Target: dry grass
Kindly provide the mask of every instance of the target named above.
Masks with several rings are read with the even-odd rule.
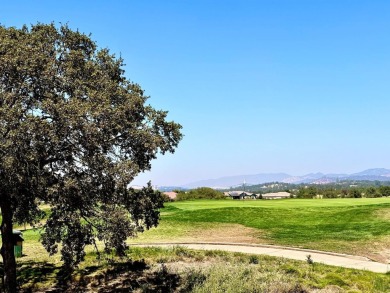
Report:
[[[359,255],[363,255],[368,257],[373,260],[384,263],[390,263],[390,236],[386,236],[388,237],[382,237],[382,238],[375,241],[371,241],[368,243],[363,244],[361,247],[357,248],[357,251]]]
[[[379,210],[378,210],[374,212],[374,215],[379,218],[382,219],[389,221],[390,221],[390,208],[384,208]]]
[[[197,223],[195,222],[190,225],[186,224],[175,223],[175,225],[171,225],[163,222],[158,228],[154,228],[141,234],[139,234],[137,238],[127,240],[129,244],[134,243],[168,242],[225,242],[248,243],[254,243],[259,244],[266,243],[267,236],[267,232],[262,230],[244,226],[240,224],[220,223]]]
[[[220,224],[212,228],[206,229],[196,229],[178,239],[175,239],[175,241],[192,242],[227,242],[242,243],[259,244],[267,242],[262,236],[266,233],[256,229],[237,224]]]
[[[257,255],[250,255],[220,251],[202,251],[187,249],[182,247],[162,248],[151,247],[147,248],[133,247],[129,252],[129,259],[112,259],[112,261],[97,261],[92,254],[87,256],[86,260],[73,275],[72,282],[64,292],[225,292],[278,292],[332,293],[339,292],[389,292],[389,275],[377,274],[328,266],[320,264],[311,265],[307,263],[273,257]],[[52,265],[58,258],[46,258],[47,254],[39,247],[27,249],[39,249],[35,255],[36,259],[39,263],[34,263],[32,254],[21,259],[24,288],[31,288],[33,292],[45,292],[44,290],[55,286],[59,264]]]

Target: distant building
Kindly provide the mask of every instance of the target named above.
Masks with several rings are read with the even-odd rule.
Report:
[[[289,198],[291,197],[289,192],[278,192],[274,193],[267,193],[262,195],[263,199],[282,199]]]
[[[135,190],[141,190],[147,186],[136,185],[132,185],[129,187]],[[157,190],[157,188],[158,190],[157,185],[153,185],[152,188],[153,190]]]
[[[162,193],[171,199],[171,200],[175,200],[177,196],[177,193],[175,192],[164,192]]]
[[[259,195],[253,193],[242,191],[232,191],[230,192],[224,192],[225,196],[229,196],[233,199],[256,199]]]
[[[264,199],[280,199],[291,198],[290,193],[286,192],[267,193],[262,195],[243,191],[231,191],[229,192],[224,192],[225,196],[230,197],[233,199],[257,199],[261,198]]]

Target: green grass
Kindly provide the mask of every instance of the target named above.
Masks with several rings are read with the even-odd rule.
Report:
[[[289,199],[285,200],[212,200],[204,200],[182,201],[167,203],[166,208],[167,211],[178,209],[183,210],[190,210],[211,209],[227,207],[258,207],[281,208],[285,209],[301,207],[304,208],[311,207],[315,208],[322,207],[343,207],[350,206],[375,205],[381,204],[390,205],[390,198],[383,197],[381,198],[360,198],[352,199],[320,199],[316,200],[310,199],[299,199],[293,200]]]
[[[134,270],[133,264],[125,260],[96,260],[96,255],[89,246],[86,260],[74,274],[73,279],[75,286],[92,286],[111,288],[119,284],[125,288],[130,279],[132,288],[137,288],[142,292],[152,292],[175,287],[177,292],[259,292],[266,290],[276,292],[305,292],[314,289],[338,288],[347,292],[390,292],[390,276],[317,264],[311,265],[307,263],[271,257],[214,251],[196,251],[177,247],[172,249],[131,247],[128,257],[135,261],[145,262],[146,267],[140,271]],[[390,234],[390,198],[373,199],[286,200],[252,201],[214,200],[189,201],[168,203],[162,211],[161,225],[142,234],[135,241],[175,241],[189,238],[194,235],[203,236],[208,240],[212,239],[215,231],[222,228],[222,235],[232,227],[249,227],[256,232],[252,236],[263,242],[351,253],[368,251],[382,241],[388,249]],[[38,291],[55,285],[61,263],[59,255],[49,257],[39,242],[39,234],[37,230],[27,230],[23,232],[25,240],[23,251],[25,256],[17,260],[19,267],[19,279],[23,287]]]
[[[390,237],[390,222],[389,218],[390,204],[390,198],[366,199],[294,200],[260,200],[254,201],[214,200],[189,201],[168,203],[162,211],[162,219],[159,227],[148,232],[140,238],[144,241],[153,240],[174,240],[178,237],[190,236],[194,231],[201,229],[205,230],[214,228],[221,224],[238,224],[259,230],[258,238],[267,243],[343,252],[352,253],[374,242],[386,241],[387,237]]]
[[[226,229],[219,233],[224,234],[235,227],[235,233],[244,227],[251,228],[252,242],[275,244],[364,255],[371,257],[376,254],[383,247],[388,246],[390,239],[390,198],[361,198],[357,199],[334,199],[314,200],[310,199],[264,200],[198,200],[167,203],[165,208],[161,210],[161,221],[159,226],[139,235],[139,237],[129,242],[192,241],[196,238],[197,241],[213,241],[216,230]],[[23,236],[31,243],[37,243],[39,237],[38,233],[28,229]],[[241,238],[229,238],[229,242],[242,242]]]

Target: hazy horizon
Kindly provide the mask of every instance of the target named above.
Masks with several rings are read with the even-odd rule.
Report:
[[[126,76],[140,85],[151,98],[147,101],[154,107],[169,111],[168,118],[182,124],[185,137],[174,155],[159,156],[152,164],[152,171],[139,175],[132,184],[144,184],[150,180],[157,185],[178,185],[200,180],[234,175],[284,172],[295,176],[314,172],[331,173],[355,173],[366,169],[390,166],[390,139],[387,133],[390,123],[389,75],[390,55],[390,40],[387,35],[390,27],[390,1],[335,1],[284,0],[272,1],[125,1],[68,1],[64,3],[46,0],[37,2],[23,0],[3,3],[0,12],[1,25],[19,27],[40,22],[67,23],[72,28],[91,35],[100,47],[106,47],[124,59]]]
[[[358,173],[372,169],[386,169],[390,170],[390,168],[380,167],[376,168],[375,166],[371,168],[367,168],[359,170],[356,170],[352,172],[323,172],[320,170],[310,172],[302,173],[292,173],[280,171],[281,172],[260,172],[240,174],[226,174],[215,177],[204,178],[200,178],[183,182],[173,182],[169,184],[159,184],[155,181],[152,181],[152,185],[157,186],[182,186],[189,185],[193,183],[202,182],[200,181],[216,180],[231,177],[236,177],[241,176],[241,177],[257,175],[272,174],[286,174],[292,176],[302,177],[310,174],[314,174],[321,173],[325,175],[349,175],[353,174]],[[137,182],[135,181],[130,184],[134,186],[146,185],[147,181],[143,182]]]

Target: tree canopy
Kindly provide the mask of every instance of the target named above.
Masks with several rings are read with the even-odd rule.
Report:
[[[51,210],[42,235],[43,244],[49,253],[56,253],[60,242],[62,257],[65,265],[70,267],[78,264],[83,258],[85,245],[93,243],[96,238],[104,241],[107,249],[116,248],[118,253],[123,253],[125,239],[158,223],[159,214],[158,209],[163,206],[161,197],[149,186],[140,191],[129,189],[128,185],[138,173],[151,169],[151,162],[159,153],[174,152],[182,137],[180,124],[167,120],[167,112],[155,109],[147,103],[148,98],[140,86],[125,77],[122,58],[117,58],[106,49],[99,49],[90,36],[70,29],[67,25],[37,24],[19,29],[0,26],[0,206],[2,214],[2,253],[5,269],[6,292],[15,292],[15,271],[8,268],[16,266],[11,242],[13,222],[35,223],[43,215],[38,206],[40,201],[50,204]]]
[[[222,192],[213,189],[208,187],[201,187],[186,191],[182,191],[178,192],[177,196],[177,200],[182,200],[201,199],[224,199],[226,198]]]

